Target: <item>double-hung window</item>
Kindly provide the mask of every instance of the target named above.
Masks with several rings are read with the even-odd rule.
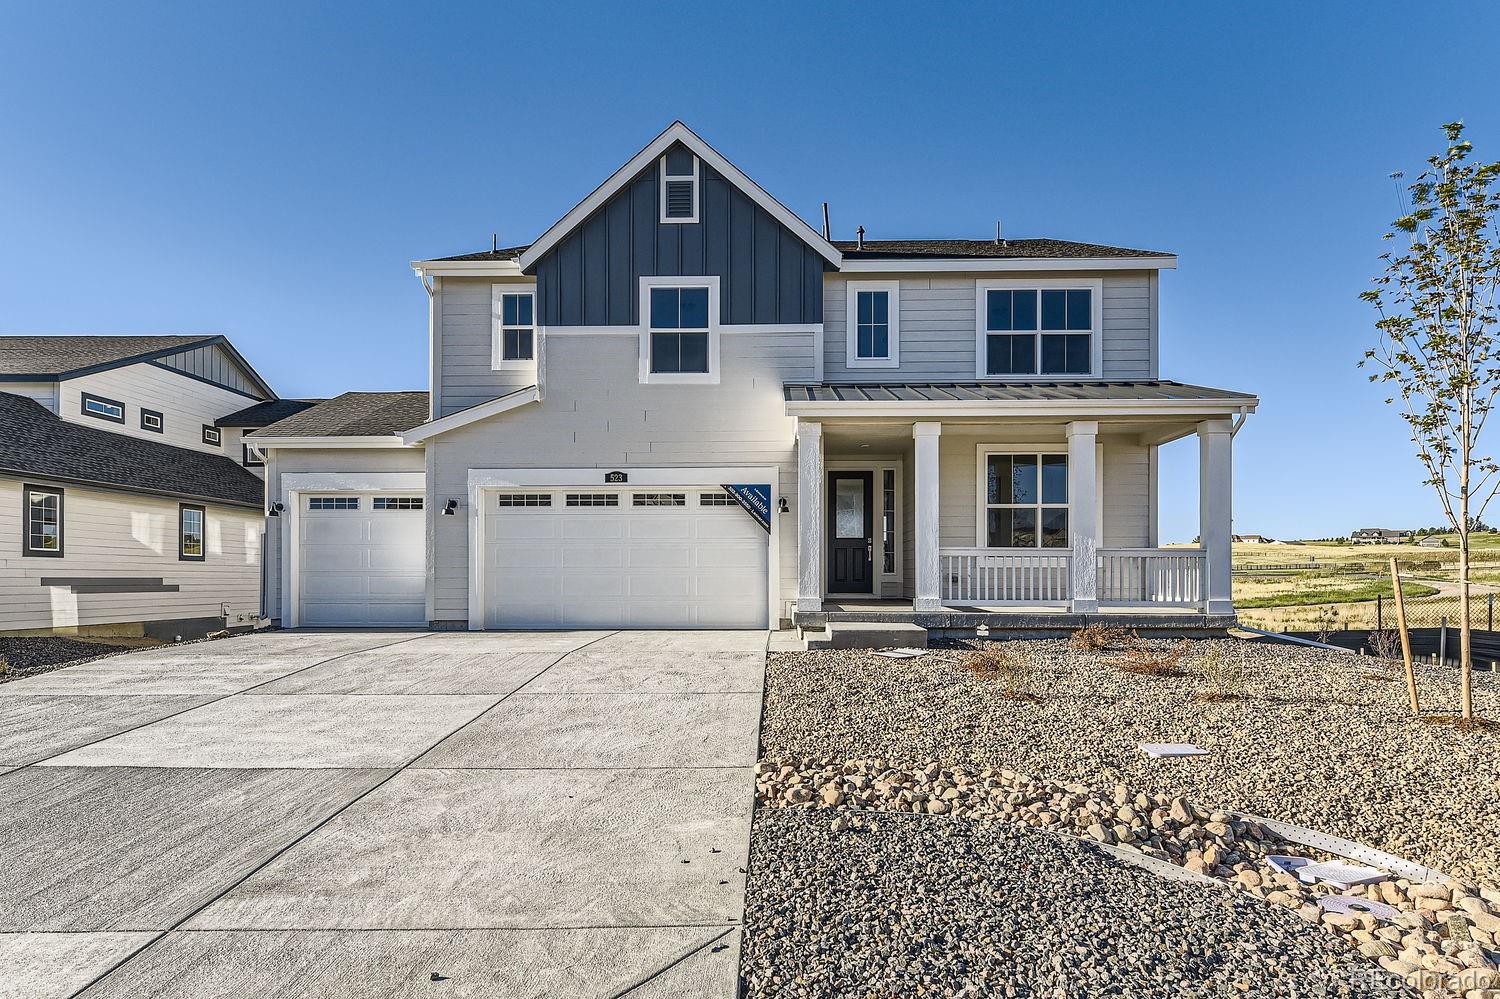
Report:
[[[981,282],[978,287],[978,377],[1046,376],[1051,377],[1088,377],[1097,375],[1101,282],[1081,281]]]
[[[854,281],[848,283],[846,317],[847,341],[846,362],[848,367],[895,367],[899,365],[899,284],[895,282],[876,282]]]
[[[718,381],[719,334],[718,309],[718,278],[642,278],[642,320],[641,382],[679,382],[714,383]]]
[[[982,545],[994,548],[1067,548],[1070,543],[1068,529],[1068,463],[1066,454],[1029,453],[988,453],[983,455],[983,479],[984,501],[980,531]]]
[[[493,286],[493,367],[497,370],[535,367],[537,346],[535,303],[535,285],[500,285]]]
[[[179,504],[179,559],[183,561],[204,561],[206,549],[205,537],[206,527],[206,515],[204,506]]]
[[[64,535],[63,512],[64,493],[62,489],[28,485],[23,485],[23,525],[22,556],[64,557]]]

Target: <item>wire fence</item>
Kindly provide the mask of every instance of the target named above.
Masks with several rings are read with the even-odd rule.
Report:
[[[1353,630],[1389,630],[1397,627],[1397,613],[1393,597],[1378,596],[1374,599],[1342,604],[1258,608],[1239,610],[1238,617],[1246,624],[1271,630],[1305,633],[1328,633]],[[1407,622],[1409,628],[1458,628],[1461,617],[1461,596],[1451,595],[1404,599]],[[1476,630],[1494,631],[1500,612],[1496,593],[1470,595],[1469,602],[1472,627]]]

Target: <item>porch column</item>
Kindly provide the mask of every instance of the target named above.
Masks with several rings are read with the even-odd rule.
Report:
[[[1068,527],[1071,544],[1072,563],[1071,567],[1072,589],[1071,610],[1076,613],[1094,613],[1098,611],[1097,586],[1097,554],[1099,531],[1097,520],[1097,467],[1096,449],[1098,422],[1076,421],[1067,424],[1068,454]]]
[[[1206,553],[1205,612],[1212,614],[1228,614],[1233,612],[1231,581],[1232,577],[1232,422],[1227,419],[1201,422],[1196,426],[1200,449],[1200,485],[1199,526],[1200,542]]]
[[[915,460],[914,467],[915,489],[915,590],[914,609],[918,611],[932,611],[941,608],[941,585],[939,517],[940,488],[939,479],[939,446],[941,427],[940,422],[918,422],[913,425]]]
[[[798,586],[796,610],[801,613],[819,612],[822,608],[823,580],[824,474],[822,423],[799,420],[796,429],[798,458],[797,500],[798,562]]]

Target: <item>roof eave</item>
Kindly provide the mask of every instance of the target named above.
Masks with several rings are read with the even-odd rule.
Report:
[[[408,445],[418,445],[430,438],[509,411],[540,400],[540,390],[538,386],[532,385],[511,392],[488,401],[448,415],[402,432],[402,440]]]
[[[1188,414],[1227,416],[1255,412],[1259,399],[1253,396],[1237,396],[1211,400],[1202,399],[1004,400],[947,401],[931,400],[876,401],[872,400],[786,400],[785,409],[788,416],[801,417],[889,416],[894,417],[945,417],[956,418],[994,416],[999,417],[1049,416],[1054,417],[1099,415],[1116,416],[1154,416]]]
[[[248,434],[241,439],[260,449],[339,449],[404,448],[408,446],[399,435],[370,435],[264,436],[257,434]]]
[[[1177,256],[1121,257],[1105,257],[990,258],[982,257],[902,257],[845,259],[840,270],[847,273],[898,272],[963,272],[1157,270],[1177,269]]]
[[[261,509],[263,500],[249,501],[210,496],[188,491],[181,491],[107,482],[76,476],[63,475],[31,469],[20,469],[0,466],[0,475],[31,480],[60,483],[110,492],[122,492],[134,495],[156,496],[171,499],[186,500],[251,509]]]
[[[416,260],[411,262],[412,269],[418,277],[466,277],[522,276],[524,272],[517,261],[513,260],[474,261]]]

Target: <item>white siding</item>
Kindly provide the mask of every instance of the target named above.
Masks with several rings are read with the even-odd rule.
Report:
[[[846,280],[889,279],[891,275],[861,274],[851,278],[831,273],[825,277],[824,314],[824,376],[827,381],[974,381],[976,370],[976,281],[997,275],[917,275],[900,277],[899,310],[900,368],[850,370],[846,365]],[[1151,378],[1151,311],[1150,272],[1040,273],[1047,279],[1088,277],[1102,279],[1102,328],[1103,377],[1111,379]],[[1026,274],[1007,272],[1005,278],[1025,278]]]
[[[148,363],[138,363],[65,380],[59,383],[59,416],[65,420],[113,432],[211,453],[231,453],[220,446],[204,445],[202,438],[202,425],[211,425],[219,418],[254,404],[254,399]],[[86,392],[122,403],[126,409],[124,423],[116,423],[81,414],[81,395]],[[142,408],[164,413],[164,433],[157,433],[141,429],[140,412]],[[233,455],[238,458],[237,446]]]
[[[49,381],[43,382],[8,382],[0,381],[0,391],[32,399],[39,403],[55,414],[58,408],[57,395],[58,383]]]
[[[221,445],[224,453],[237,463],[243,464],[243,436],[247,431],[243,428],[226,427],[221,429],[222,439]],[[264,479],[265,474],[264,466],[254,465],[245,466],[254,474]]]
[[[348,473],[353,474],[379,472],[423,471],[425,467],[425,454],[421,448],[280,449],[272,451],[266,467],[268,481],[267,496],[273,501],[281,501],[281,475],[300,473]],[[288,520],[284,511],[279,517],[266,517],[266,617],[278,620],[282,618],[281,595],[281,533]]]
[[[450,498],[462,501],[464,517],[433,516],[436,554],[435,620],[468,620],[468,524],[467,481],[469,468],[538,467],[595,467],[606,469],[658,466],[779,465],[780,493],[795,511],[794,419],[785,415],[782,382],[812,379],[812,334],[724,333],[721,344],[721,384],[697,386],[640,385],[637,376],[639,340],[633,333],[553,336],[546,346],[546,399],[433,439],[434,511]],[[779,532],[781,596],[783,603],[796,595],[795,517],[790,513],[775,515]]]
[[[22,557],[22,481],[0,478],[0,632],[220,616],[222,603],[228,603],[232,614],[259,612],[261,521],[259,511],[207,504],[207,556],[204,562],[185,562],[178,559],[178,501],[64,485],[64,558]],[[43,587],[38,580],[44,577],[158,577],[181,588],[178,592],[75,594],[65,587]],[[44,486],[46,480],[26,480]]]
[[[437,377],[439,395],[437,415],[443,416],[488,400],[509,391],[535,383],[535,373],[528,370],[493,370],[492,365],[492,317],[493,285],[499,283],[534,283],[532,278],[509,280],[498,278],[471,279],[444,278],[438,290],[437,312],[440,317],[440,370]]]

